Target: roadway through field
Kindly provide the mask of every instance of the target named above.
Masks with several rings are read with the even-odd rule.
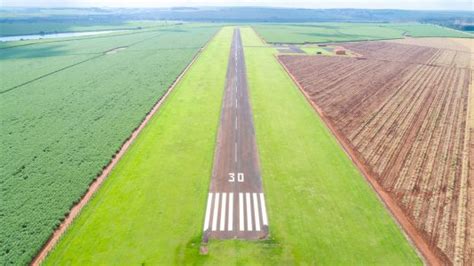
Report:
[[[222,239],[264,239],[268,234],[268,220],[266,210],[265,199],[262,188],[262,183],[251,108],[248,96],[248,88],[243,48],[239,29],[235,29],[229,58],[224,96],[223,101],[212,175],[205,216],[203,239],[205,243],[209,238]]]

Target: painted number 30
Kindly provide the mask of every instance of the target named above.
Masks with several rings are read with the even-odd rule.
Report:
[[[235,182],[237,178],[237,182],[244,182],[244,174],[242,173],[229,173],[229,182]]]

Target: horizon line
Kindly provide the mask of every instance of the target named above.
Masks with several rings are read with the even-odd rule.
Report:
[[[420,12],[429,11],[440,12],[445,11],[450,12],[450,11],[470,13],[474,13],[474,11],[465,10],[461,9],[436,9],[438,8],[430,9],[421,9],[399,8],[373,8],[351,7],[330,7],[322,8],[300,7],[271,6],[238,5],[196,5],[188,6],[182,5],[180,6],[166,6],[160,7],[138,6],[133,7],[127,6],[128,7],[114,6],[50,6],[46,7],[42,6],[1,6],[0,9],[11,8],[13,9],[28,8],[55,9],[88,9],[92,8],[107,9],[159,9],[182,8],[197,8],[195,9],[204,8],[251,8],[274,9],[291,9],[298,10],[296,9],[313,10],[381,10],[404,11],[422,11]]]

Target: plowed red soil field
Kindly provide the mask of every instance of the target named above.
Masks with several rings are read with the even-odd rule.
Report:
[[[469,179],[469,128],[468,119],[469,87],[473,73],[470,64],[470,48],[455,50],[385,42],[361,42],[342,44],[346,48],[362,56],[358,58],[319,56],[283,55],[279,58],[286,68],[332,128],[353,156],[367,168],[369,173],[398,205],[426,242],[443,263],[472,265],[472,247],[468,229],[473,226],[469,216],[470,203],[468,199]]]

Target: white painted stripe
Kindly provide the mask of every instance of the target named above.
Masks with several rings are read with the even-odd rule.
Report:
[[[234,157],[236,163],[237,161],[237,142],[235,142],[234,145]]]
[[[244,231],[245,230],[244,223],[244,215],[243,198],[243,193],[239,193],[239,229],[240,231]]]
[[[237,129],[237,115],[235,118],[235,129]]]
[[[206,231],[208,229],[209,225],[209,219],[211,207],[213,193],[209,193],[208,196],[206,211],[205,218],[204,226],[203,231]]]
[[[238,105],[237,98],[235,99],[235,103],[236,109]]]
[[[226,210],[227,209],[226,200],[227,193],[222,193],[221,207],[220,220],[220,231],[224,231],[225,229]]]
[[[265,201],[263,193],[260,193],[260,203],[262,211],[262,219],[263,225],[268,225],[268,221],[266,209]]]
[[[219,198],[219,193],[216,193],[215,196],[214,207],[213,212],[212,227],[212,231],[216,231],[217,225],[218,208]]]
[[[253,203],[254,211],[255,223],[255,227],[256,231],[260,231],[260,224],[258,202],[257,193],[253,193]]]
[[[246,193],[246,198],[247,216],[247,229],[248,231],[252,231],[253,229],[252,222],[251,205],[250,197],[250,193]]]
[[[233,197],[233,193],[229,193],[229,205],[228,222],[228,231],[232,231],[233,229]]]

